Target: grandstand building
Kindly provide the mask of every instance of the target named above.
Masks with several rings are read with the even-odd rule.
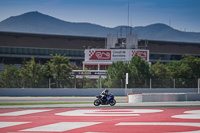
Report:
[[[64,35],[39,34],[25,33],[3,32],[0,32],[0,71],[4,70],[4,65],[8,64],[12,64],[20,67],[25,58],[27,60],[33,57],[38,61],[39,61],[43,64],[44,63],[51,58],[50,54],[58,54],[65,55],[70,58],[71,65],[76,65],[82,68],[85,60],[85,50],[96,49],[107,49],[107,38],[95,37],[72,36]],[[149,55],[148,60],[149,62],[154,63],[157,61],[164,62],[169,62],[175,60],[180,60],[182,57],[182,55],[189,54],[195,56],[200,57],[200,43],[178,42],[161,41],[151,40],[137,40],[137,49],[141,49],[149,51]],[[88,69],[101,70],[105,70],[109,64],[105,64],[104,66],[94,67],[88,67]],[[116,40],[119,42],[123,42],[123,38]],[[118,47],[116,43],[116,47],[119,49],[123,49],[123,47]]]

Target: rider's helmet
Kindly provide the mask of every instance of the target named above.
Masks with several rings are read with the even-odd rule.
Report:
[[[106,88],[105,92],[109,92],[108,88]]]

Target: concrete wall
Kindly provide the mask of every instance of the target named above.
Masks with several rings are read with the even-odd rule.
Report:
[[[167,102],[174,101],[186,101],[186,94],[182,93],[174,93],[170,94],[168,93],[164,93],[162,94],[158,94],[142,95],[142,101],[145,102],[145,101],[148,102],[162,102],[169,101]]]
[[[152,93],[134,94],[133,93],[128,95],[128,99],[129,103],[146,102],[165,102],[182,101],[200,101],[200,94],[196,93],[160,93],[154,94]]]
[[[104,90],[102,89],[63,89],[64,88],[58,89],[49,89],[39,88],[35,89],[31,88],[24,89],[20,88],[14,88],[10,89],[6,88],[0,88],[0,96],[94,96],[99,94]],[[188,89],[125,89],[109,89],[109,93],[110,93],[116,96],[126,96],[128,92],[129,93],[196,93],[198,92],[197,88],[192,88]],[[188,97],[194,97],[189,95],[188,95]]]

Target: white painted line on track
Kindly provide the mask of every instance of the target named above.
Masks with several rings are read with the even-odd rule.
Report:
[[[192,131],[184,132],[172,132],[175,133],[200,133],[200,130],[196,131]]]
[[[154,126],[161,125],[169,125],[172,126],[170,125],[175,126],[187,126],[200,127],[200,123],[189,123],[175,122],[121,122],[115,125],[156,125]]]
[[[192,110],[191,111],[187,111],[183,112],[187,114],[176,115],[170,117],[174,118],[185,119],[200,119],[200,110]]]
[[[123,111],[121,112],[126,111],[132,113],[152,113],[163,112],[163,110],[157,109],[115,109],[112,111],[118,111],[116,112],[121,111]],[[111,111],[113,110],[108,110]],[[105,109],[105,111],[106,111],[106,110]]]
[[[200,110],[189,110],[191,111],[186,111],[183,113],[189,113],[196,114],[200,114]]]
[[[59,122],[61,123],[57,123],[43,126],[33,128],[22,130],[19,131],[39,131],[44,132],[42,131],[55,132],[61,132],[70,130],[80,128],[94,125],[102,123],[103,122]]]
[[[117,124],[114,125],[119,126],[132,126],[130,125],[135,126],[140,126],[138,125],[146,126],[144,125],[150,126],[148,125],[155,126],[160,126],[158,125],[165,126],[189,126],[196,127],[200,127],[200,123],[189,123],[173,122],[168,123],[170,122],[121,122]],[[200,130],[196,131],[192,131],[180,132],[172,132],[175,133],[200,133]]]
[[[111,109],[107,110],[99,109],[81,109],[77,110],[67,111],[65,112],[57,113],[54,115],[69,116],[140,116],[139,112],[140,113],[154,113],[161,112],[164,110],[152,109]]]
[[[83,132],[86,133],[110,133],[108,132]]]
[[[30,122],[0,122],[0,128],[3,128],[13,126],[24,124],[29,123]]]
[[[21,110],[23,111],[19,111],[4,113],[0,114],[0,116],[16,116],[25,115],[29,114],[42,112],[47,111],[51,111],[49,110]]]
[[[122,112],[120,113],[114,112],[116,113],[112,112],[114,113],[106,112],[108,113],[104,112],[98,112],[103,110],[100,109],[98,110],[89,109],[91,110],[78,110],[68,111],[60,113],[56,113],[55,115],[68,116],[140,116],[139,114],[135,114],[128,112],[125,113],[127,114],[122,114]]]

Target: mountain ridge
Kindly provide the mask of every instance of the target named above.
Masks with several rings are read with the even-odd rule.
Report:
[[[118,26],[113,28],[101,26],[101,25],[94,24],[83,22],[78,23],[66,21],[35,11],[31,12],[29,12],[16,16],[12,16],[0,22],[0,31],[16,32],[31,33],[48,34],[69,35],[81,36],[102,37],[106,37],[108,33],[109,34],[122,34],[124,35],[127,33],[124,30],[120,33],[120,27],[124,27],[122,26]],[[128,27],[132,29],[132,33],[134,34],[138,34],[139,39],[157,40],[164,41],[168,41],[189,42],[195,42],[199,43],[200,41],[200,33],[196,32],[185,32],[177,30],[167,25],[160,23],[155,23],[157,24],[153,24],[146,26],[130,27]],[[128,26],[123,26],[126,27]]]

